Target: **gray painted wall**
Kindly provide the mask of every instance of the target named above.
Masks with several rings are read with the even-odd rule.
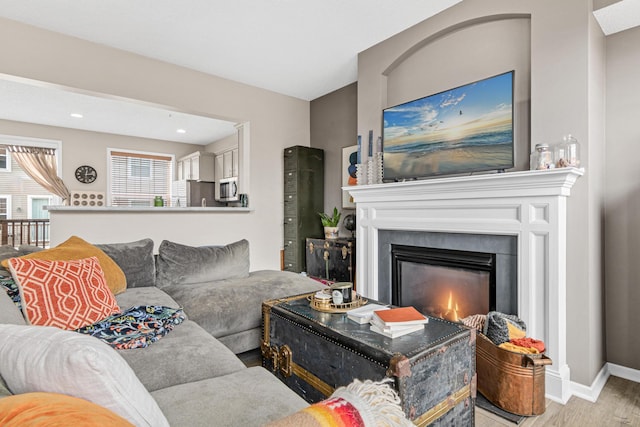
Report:
[[[640,113],[640,81],[638,77],[640,70],[640,27],[606,37],[607,86],[606,119],[607,126],[605,222],[605,272],[606,328],[607,360],[613,363],[640,370],[640,342],[636,339],[640,322],[637,314],[640,300],[640,163],[636,157],[640,140],[640,127],[636,124]]]
[[[502,73],[515,69],[514,90],[515,140],[515,170],[529,170],[529,145],[530,55],[530,21],[527,17],[501,20],[481,23],[459,30],[436,35],[426,40],[409,56],[398,62],[385,71],[387,99],[384,108],[388,107]],[[378,128],[374,133],[381,133]]]
[[[356,212],[353,208],[342,209],[342,148],[357,144],[356,130],[357,126],[357,84],[354,83],[310,102],[310,110],[311,114],[310,123],[311,128],[310,135],[311,147],[323,149],[325,156],[325,185],[324,208],[325,212],[331,212],[335,206],[342,212],[343,216]],[[341,220],[340,227],[341,235],[350,237],[351,233],[344,229]]]

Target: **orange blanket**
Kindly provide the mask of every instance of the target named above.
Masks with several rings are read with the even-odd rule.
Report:
[[[527,337],[523,338],[512,339],[509,341],[513,344],[521,347],[534,348],[540,353],[542,353],[546,350],[544,342],[542,341]]]

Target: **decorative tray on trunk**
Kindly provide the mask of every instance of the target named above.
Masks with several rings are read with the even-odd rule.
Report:
[[[310,307],[318,311],[330,313],[344,313],[352,309],[360,307],[366,304],[368,300],[354,293],[353,299],[354,300],[348,303],[334,304],[330,299],[317,297],[316,294],[311,295],[306,298],[310,301]],[[327,289],[327,290],[320,291],[330,297],[331,297],[331,291]]]

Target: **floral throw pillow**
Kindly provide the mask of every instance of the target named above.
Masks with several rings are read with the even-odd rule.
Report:
[[[86,259],[63,261],[55,261],[36,259],[15,258],[9,259],[9,266],[13,277],[19,288],[25,317],[31,325],[52,326],[63,329],[72,330],[94,323],[120,311],[113,294],[106,284],[104,274],[97,257],[84,258]]]

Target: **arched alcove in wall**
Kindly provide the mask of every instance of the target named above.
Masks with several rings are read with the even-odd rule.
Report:
[[[383,81],[381,89],[383,108],[385,108],[457,87],[515,69],[514,88],[514,112],[515,170],[525,170],[529,168],[530,139],[530,110],[531,40],[530,15],[520,14],[486,16],[456,24],[426,37],[405,51],[400,53],[382,73]]]

